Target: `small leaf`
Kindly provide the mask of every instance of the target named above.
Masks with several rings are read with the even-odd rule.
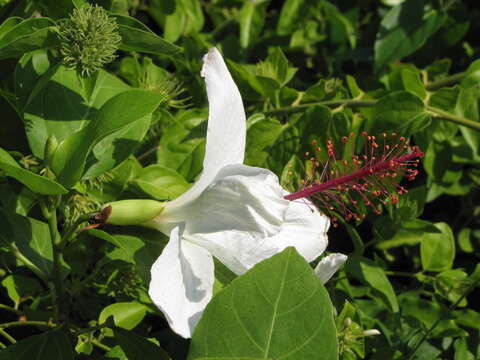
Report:
[[[237,360],[250,358],[269,359],[267,358],[292,360],[297,359],[312,359],[322,353],[322,359],[338,359],[336,334],[331,305],[327,292],[309,265],[292,247],[258,264],[246,273],[234,280],[213,298],[207,307],[193,335],[188,359],[229,357]]]
[[[263,118],[257,119],[253,122],[248,123],[246,151],[245,158],[245,163],[249,165],[269,168],[276,173],[281,173],[284,166],[299,149],[299,131],[290,123],[282,124],[277,119],[271,118]]]
[[[28,277],[20,275],[14,274],[8,276],[2,280],[1,284],[6,288],[9,298],[17,305],[22,297],[27,296],[31,296],[43,288],[37,279]]]
[[[0,208],[0,238],[7,242],[14,242],[20,252],[37,267],[43,274],[50,275],[53,270],[53,253],[49,227],[46,223],[27,217],[15,214],[3,212]],[[67,275],[69,270],[66,265],[62,264],[61,271],[63,275]]]
[[[14,57],[20,57],[25,53],[30,51],[47,48],[52,46],[58,42],[58,40],[55,34],[55,22],[48,18],[32,18],[23,21],[12,28],[7,32],[0,34],[0,59],[4,59]]]
[[[36,174],[28,170],[21,168],[13,158],[4,150],[0,148],[0,169],[4,171],[6,175],[14,178],[25,185],[34,192],[45,195],[55,195],[64,194],[68,192],[63,186],[54,181],[42,176]]]
[[[158,165],[151,165],[141,170],[138,177],[133,180],[131,184],[148,195],[158,200],[172,200],[186,191],[191,185],[179,174],[174,170]]]
[[[176,171],[188,181],[193,181],[200,173],[203,167],[203,160],[205,152],[205,142],[207,111],[193,109],[192,110],[180,111],[175,116],[174,121],[170,126],[166,127],[160,140],[157,154],[158,164]]]
[[[394,312],[398,312],[399,308],[396,296],[394,290],[383,269],[371,260],[360,256],[356,256],[354,257],[349,257],[345,268],[348,274],[357,279],[366,285],[370,286],[374,292],[378,293],[384,301],[387,306]]]
[[[431,35],[435,33],[443,23],[445,18],[443,14],[436,10],[430,8],[426,5],[424,0],[417,0],[413,1],[409,1],[391,8],[382,19],[375,43],[375,66],[377,70],[381,70],[387,65],[412,53],[421,47]]]
[[[266,15],[266,9],[270,2],[270,0],[262,0],[258,1],[245,1],[240,11],[239,17],[240,31],[240,44],[242,48],[248,48],[251,44],[256,42],[256,40],[260,34],[264,24]]]
[[[202,10],[202,6],[200,0],[175,0],[175,8],[173,13],[166,16],[164,26],[164,35],[166,39],[173,42],[178,40],[183,35],[192,35],[200,32],[204,24],[204,16]]]
[[[380,99],[375,105],[373,109],[372,117],[367,123],[368,131],[377,134],[384,132],[390,133],[394,131],[405,136],[408,136],[426,127],[428,124],[429,115],[425,110],[424,104],[422,100],[410,92],[399,91],[397,92],[392,92]]]
[[[129,360],[146,360],[144,359],[166,360],[170,359],[169,355],[160,347],[156,345],[152,342],[130,331],[125,330],[121,328],[114,328],[113,332],[116,340]]]
[[[352,49],[356,47],[357,36],[357,32],[355,28],[349,19],[333,4],[327,1],[323,1],[322,3],[328,20],[331,24],[331,37],[333,42],[337,42],[344,39],[349,42],[349,44]]]
[[[293,31],[293,30],[305,14],[308,8],[305,0],[287,0],[283,5],[280,14],[277,25],[277,33],[280,35],[286,35]]]
[[[146,314],[148,308],[144,305],[137,302],[120,302],[109,305],[103,309],[99,316],[99,323],[102,324],[111,316],[113,316],[113,320],[116,326],[129,330],[134,328],[142,321]],[[111,331],[108,331],[107,335],[111,336]]]
[[[68,333],[64,330],[55,330],[41,334],[29,337],[10,346],[6,349],[0,352],[0,360],[23,360],[42,359],[51,359],[74,360],[74,346]]]
[[[119,27],[118,31],[122,39],[122,41],[119,47],[121,50],[128,51],[135,51],[155,54],[160,55],[158,54],[173,55],[183,50],[181,48],[158,36],[144,25],[144,24],[134,18],[125,15],[115,14],[116,21]]]
[[[441,271],[451,269],[455,255],[455,240],[451,229],[447,223],[437,223],[433,225],[438,229],[438,233],[429,233],[424,236],[421,243],[421,258],[423,269],[427,271]]]

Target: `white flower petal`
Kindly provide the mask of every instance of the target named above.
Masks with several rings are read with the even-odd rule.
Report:
[[[231,164],[242,164],[244,159],[246,130],[246,118],[241,95],[229,72],[221,55],[216,48],[211,48],[203,59],[203,66],[201,74],[205,79],[209,105],[209,114],[205,156],[203,164],[203,171],[200,177],[190,189],[179,197],[168,204],[165,211],[184,205],[198,197],[201,193],[212,181],[222,167]]]
[[[320,261],[314,270],[315,272],[321,280],[324,285],[336,272],[346,261],[348,257],[346,255],[339,253],[334,253],[327,256]]]
[[[285,220],[283,225],[281,231],[270,239],[282,250],[289,246],[295,247],[298,252],[309,262],[314,260],[323,253],[327,246],[328,242],[327,232],[330,224],[329,218],[320,213],[312,203],[306,200],[300,200],[296,201],[291,201],[287,210]],[[285,190],[284,195],[289,194]]]
[[[181,216],[185,218],[186,225],[184,235],[185,239],[207,249],[235,273],[240,274],[263,259],[267,258],[278,252],[278,247],[274,242],[268,241],[270,237],[281,231],[284,221],[289,202],[283,198],[283,191],[278,182],[278,177],[269,170],[241,165],[231,165],[223,168],[209,187],[187,208],[183,209]]]
[[[177,227],[171,231],[169,242],[158,259],[154,263],[151,269],[151,280],[149,288],[149,294],[153,302],[164,314],[172,330],[185,338],[190,338],[206,306],[211,299],[214,280],[214,269],[212,255],[206,250],[185,241],[181,241],[181,229]]]

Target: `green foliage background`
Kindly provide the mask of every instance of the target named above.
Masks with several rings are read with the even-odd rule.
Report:
[[[476,0],[285,0],[109,0],[89,2],[104,7],[115,19],[121,39],[116,59],[87,79],[62,65],[57,24],[86,0],[5,0],[0,2],[0,105],[2,116],[0,148],[0,359],[26,359],[33,350],[40,359],[336,359],[480,359],[479,275],[480,93],[480,8]],[[375,134],[396,132],[408,138],[425,152],[420,175],[396,206],[387,206],[382,215],[370,215],[362,222],[343,223],[329,232],[329,251],[349,254],[346,266],[323,288],[309,266],[292,248],[266,261],[237,279],[217,263],[215,295],[191,341],[177,337],[147,296],[149,269],[168,239],[159,232],[135,227],[106,227],[86,230],[87,222],[104,202],[134,198],[169,200],[184,192],[202,171],[207,113],[204,85],[200,75],[202,55],[213,45],[221,50],[244,99],[248,120],[246,164],[274,170],[286,188],[296,189],[304,175],[304,155],[313,140],[338,142],[342,136],[363,131]],[[254,282],[262,283],[283,310],[296,309],[289,321],[263,303]],[[239,311],[252,327],[232,326],[231,312]],[[273,340],[254,331],[269,326]],[[253,305],[250,309],[235,307],[246,299]],[[289,281],[302,272],[297,289]],[[381,335],[370,336],[375,328]]]

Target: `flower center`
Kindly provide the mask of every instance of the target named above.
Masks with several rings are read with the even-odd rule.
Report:
[[[362,131],[362,135],[365,150],[361,157],[352,152],[350,159],[337,160],[333,143],[330,139],[326,144],[327,155],[326,160],[322,162],[320,155],[322,150],[314,140],[312,144],[315,148],[315,156],[306,155],[312,166],[310,174],[303,182],[303,188],[284,197],[292,201],[304,198],[314,201],[319,209],[330,216],[335,227],[338,213],[348,220],[362,220],[365,216],[365,209],[370,207],[378,215],[381,211],[381,207],[389,202],[393,204],[397,203],[398,197],[408,191],[398,183],[404,177],[411,181],[420,173],[417,169],[420,157],[424,155],[417,146],[410,146],[407,139],[403,137],[398,137],[395,132],[388,136],[385,132],[381,136],[383,144],[379,144],[375,136],[371,136]],[[354,134],[352,133],[347,137],[343,137],[341,142],[345,145],[350,141],[354,141]]]

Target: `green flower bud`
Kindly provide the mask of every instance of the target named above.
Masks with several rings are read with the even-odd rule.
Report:
[[[47,166],[50,166],[55,152],[58,146],[58,141],[54,135],[50,135],[47,140],[45,145],[44,154],[44,161]]]
[[[164,208],[161,202],[153,200],[141,199],[135,200],[122,200],[106,204],[104,208],[106,213],[109,213],[107,218],[105,219],[107,223],[115,225],[141,225],[152,219],[160,214]]]
[[[106,10],[99,6],[84,6],[78,9],[75,9],[68,19],[59,20],[59,36],[61,43],[60,51],[67,67],[74,69],[83,76],[88,76],[100,69],[106,64],[114,60],[116,51],[121,41],[121,38],[117,31],[118,27],[114,18],[110,16]]]

